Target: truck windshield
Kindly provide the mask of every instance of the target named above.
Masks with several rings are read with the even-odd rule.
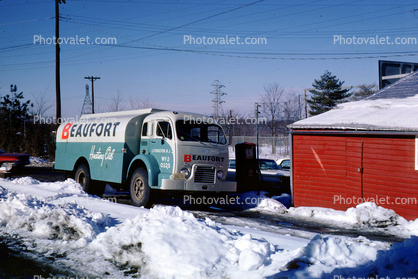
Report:
[[[191,121],[178,120],[176,123],[177,135],[179,140],[184,141],[196,141],[200,142],[209,143],[226,144],[227,142],[225,135],[221,127],[215,124],[211,124],[199,122]]]

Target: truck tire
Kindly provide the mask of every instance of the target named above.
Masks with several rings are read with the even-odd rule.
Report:
[[[131,177],[130,186],[130,194],[133,205],[137,206],[141,206],[148,207],[150,206],[149,201],[150,203],[150,194],[151,190],[148,184],[148,176],[146,172],[143,168],[137,168],[133,173]]]
[[[84,191],[90,194],[91,189],[91,185],[92,181],[91,180],[90,173],[89,169],[87,165],[83,163],[84,164],[80,164],[77,168],[74,175],[74,180],[81,185]]]
[[[90,174],[89,168],[86,164],[82,163],[77,168],[75,172],[74,177],[75,181],[80,184],[85,192],[92,195],[102,196],[104,192],[106,184],[104,182],[92,180]]]

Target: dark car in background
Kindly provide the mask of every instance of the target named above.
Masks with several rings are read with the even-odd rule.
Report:
[[[290,193],[290,171],[282,167],[278,166],[275,160],[269,159],[259,159],[258,163],[260,171],[260,181],[259,188],[255,188],[254,190],[264,190],[272,193],[273,194]],[[235,159],[230,159],[229,162],[227,177],[227,180],[236,181],[236,163]]]
[[[6,171],[10,172],[22,168],[30,163],[28,154],[8,153],[2,150],[0,150],[0,168],[4,168]]]
[[[279,168],[279,169],[286,170],[290,170],[290,159],[288,158],[281,158],[283,159],[278,159],[276,162]]]

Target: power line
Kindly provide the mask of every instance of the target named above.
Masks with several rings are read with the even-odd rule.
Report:
[[[249,6],[262,2],[264,0],[260,0],[244,5],[240,6],[236,8],[232,9],[222,12],[216,14],[197,20],[191,22],[175,27],[156,33],[155,34],[140,38],[139,40],[145,39],[168,32],[185,27],[196,23],[204,21],[211,18],[217,17],[217,16],[232,12]]]
[[[146,45],[147,46],[138,46],[116,45],[101,45],[99,46],[114,47],[139,48],[141,49],[160,50],[186,52],[207,55],[220,56],[237,58],[260,59],[287,60],[333,60],[356,59],[379,58],[413,56],[417,56],[417,53],[397,52],[386,54],[367,56],[345,57],[270,57],[254,56],[235,54],[228,54],[224,52],[220,53],[215,52],[201,51],[197,51],[186,49],[173,48],[159,45],[152,44],[144,42],[134,39],[132,39],[114,34],[74,20],[70,18],[66,18],[65,19],[85,26],[95,30],[112,36],[139,43]],[[291,54],[273,53],[269,55],[318,55],[316,54],[299,54],[295,53]],[[351,55],[353,54],[358,55],[358,53],[338,53],[330,55]],[[323,55],[329,55],[327,54],[320,54]],[[367,55],[371,53],[366,53]]]
[[[49,19],[53,19],[55,17],[48,17],[46,18],[36,19],[24,21],[17,22],[13,22],[0,24],[0,26],[10,25],[24,23],[32,22],[37,21]]]

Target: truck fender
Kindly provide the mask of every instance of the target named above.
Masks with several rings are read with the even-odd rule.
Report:
[[[129,165],[126,179],[128,180],[130,175],[137,167],[141,166],[145,168],[148,174],[148,182],[150,186],[158,186],[158,175],[160,171],[158,164],[156,160],[153,156],[140,154],[140,155],[135,156],[132,160]]]

